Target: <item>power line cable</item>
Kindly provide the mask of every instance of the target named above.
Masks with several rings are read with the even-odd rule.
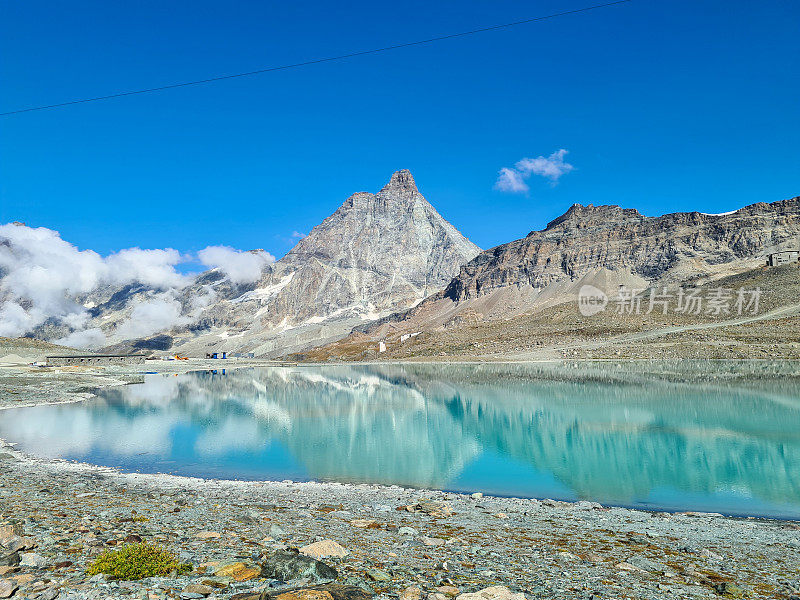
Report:
[[[0,113],[0,117],[29,112],[38,111],[129,96],[149,93],[190,86],[198,85],[289,69],[336,61],[432,43],[440,41],[504,29],[516,26],[599,9],[630,2],[634,0],[617,0],[610,2],[580,8],[488,27],[450,34],[378,48],[272,67],[250,71],[173,84],[69,101],[58,103],[31,107]]]

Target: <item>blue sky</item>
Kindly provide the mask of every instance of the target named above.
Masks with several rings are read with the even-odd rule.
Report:
[[[411,169],[423,194],[463,233],[484,248],[515,239],[543,226],[574,203],[617,204],[654,215],[683,210],[721,212],[759,201],[771,202],[800,194],[800,54],[796,48],[800,6],[795,0],[737,1],[634,1],[627,4],[500,31],[290,71],[53,110],[0,117],[0,223],[15,220],[59,230],[66,241],[104,253],[127,247],[173,247],[187,252],[215,244],[265,249],[279,257],[292,246],[292,231],[307,232],[356,191],[378,191],[395,169]],[[577,0],[442,2],[293,2],[42,2],[4,2],[0,8],[0,111],[265,67],[397,43],[586,6]],[[553,185],[546,177],[531,176],[527,195],[493,190],[499,170],[527,157],[547,156],[563,147],[573,168]]]

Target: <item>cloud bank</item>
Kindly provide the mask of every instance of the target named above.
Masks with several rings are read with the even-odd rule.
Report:
[[[182,306],[178,301],[166,294],[160,297],[142,302],[134,306],[129,317],[119,325],[115,331],[115,335],[122,339],[133,339],[147,337],[175,326],[184,325],[190,322],[190,318],[181,314]]]
[[[56,319],[74,328],[81,328],[89,318],[86,308],[77,302],[79,297],[105,285],[119,286],[137,282],[156,289],[179,289],[190,283],[192,279],[177,272],[174,266],[182,261],[181,253],[173,249],[155,250],[125,249],[104,258],[92,250],[80,250],[60,237],[58,232],[45,228],[32,228],[15,224],[0,225],[0,336],[15,337],[29,332],[49,319]]]
[[[526,180],[534,175],[543,177],[551,181],[551,185],[556,185],[561,176],[574,170],[574,166],[566,162],[564,158],[568,151],[564,149],[559,149],[548,157],[540,156],[536,158],[524,158],[517,162],[513,168],[504,167],[500,169],[497,181],[494,186],[496,190],[509,193],[526,193],[530,190]]]
[[[266,251],[243,252],[224,246],[212,246],[198,252],[196,257],[171,249],[124,249],[104,257],[91,250],[81,250],[61,238],[58,232],[44,227],[33,228],[18,224],[2,224],[0,228],[0,337],[18,337],[30,333],[44,324],[66,325],[72,332],[56,341],[72,347],[95,348],[126,339],[145,337],[190,321],[190,315],[182,314],[182,304],[176,299],[181,290],[195,281],[195,275],[181,274],[176,268],[180,263],[194,261],[219,270],[234,283],[252,282],[258,280],[264,267],[276,259]],[[146,298],[137,302],[115,330],[104,327],[103,331],[92,322],[90,294],[109,286],[113,291],[131,284],[142,284]],[[206,290],[191,301],[191,316],[195,316],[215,298],[213,290]]]
[[[229,279],[234,283],[251,283],[259,279],[265,266],[275,262],[275,257],[264,250],[242,251],[226,246],[211,246],[198,252],[198,257],[201,263],[207,267],[220,270]]]

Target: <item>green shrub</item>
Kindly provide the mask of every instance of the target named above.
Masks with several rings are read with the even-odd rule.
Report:
[[[87,570],[88,575],[105,574],[109,579],[120,580],[135,580],[149,577],[162,576],[167,576],[174,571],[185,573],[191,571],[191,565],[180,563],[175,554],[163,548],[145,543],[140,543],[126,546],[119,550],[111,550],[101,553]]]

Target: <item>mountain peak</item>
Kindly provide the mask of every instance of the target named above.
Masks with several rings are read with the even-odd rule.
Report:
[[[635,209],[624,209],[617,205],[602,205],[594,206],[593,204],[583,205],[575,203],[561,216],[548,223],[544,230],[547,231],[565,222],[593,222],[599,220],[608,220],[629,218],[640,219],[644,217]],[[537,232],[531,232],[531,235]]]
[[[414,179],[410,171],[406,169],[402,169],[393,173],[388,184],[381,190],[382,192],[391,191],[405,191],[418,192]]]

